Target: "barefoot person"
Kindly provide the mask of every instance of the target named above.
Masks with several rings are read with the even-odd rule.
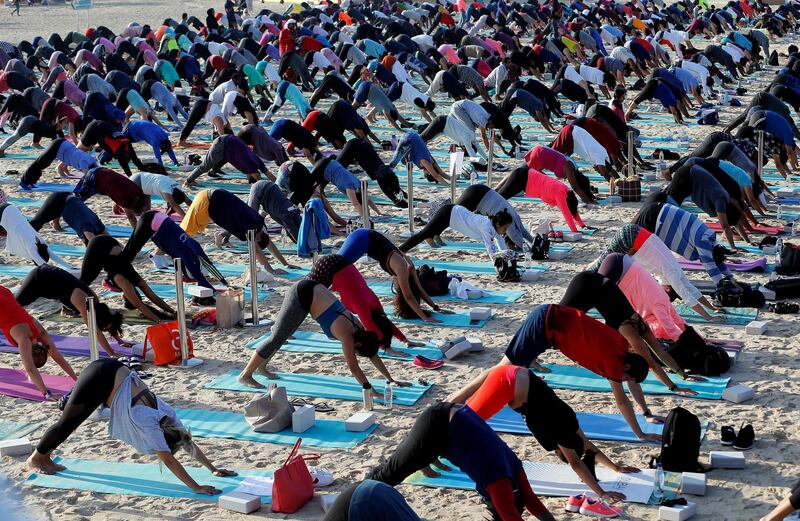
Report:
[[[275,354],[295,332],[309,313],[316,320],[327,337],[341,342],[344,356],[351,373],[364,389],[372,389],[373,394],[379,398],[383,395],[374,389],[360,367],[356,355],[368,358],[384,377],[391,383],[401,386],[408,386],[412,384],[394,380],[378,355],[379,341],[377,334],[365,329],[333,294],[319,281],[304,279],[291,286],[287,291],[281,309],[276,317],[271,336],[257,347],[249,362],[238,378],[239,383],[259,389],[265,387],[254,379],[253,374],[257,372],[273,380],[278,376],[266,370],[266,365]]]
[[[52,396],[45,384],[38,370],[45,365],[49,355],[64,371],[73,381],[77,378],[69,363],[63,358],[47,332],[37,320],[32,317],[16,300],[11,292],[5,286],[0,286],[0,307],[3,311],[0,315],[0,328],[7,341],[18,348],[23,366],[30,382],[34,384],[46,400],[51,400]]]
[[[109,435],[113,438],[130,443],[140,454],[154,454],[179,479],[197,494],[214,495],[222,492],[212,486],[198,484],[188,473],[174,455],[180,447],[186,450],[215,476],[221,477],[236,476],[235,472],[217,468],[193,441],[190,433],[181,423],[173,409],[161,400],[141,381],[137,375],[117,360],[104,359],[92,362],[81,372],[59,419],[43,435],[34,452],[27,460],[28,466],[31,470],[45,474],[53,474],[66,470],[65,466],[52,462],[51,452],[58,447],[100,406],[110,407]]]

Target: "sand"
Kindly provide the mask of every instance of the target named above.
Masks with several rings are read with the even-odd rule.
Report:
[[[709,474],[709,492],[705,497],[693,498],[700,505],[698,519],[752,520],[762,517],[785,493],[796,477],[797,446],[800,384],[792,375],[799,370],[796,318],[762,312],[773,324],[768,335],[761,337],[746,336],[743,328],[700,326],[702,334],[717,338],[745,340],[747,346],[729,376],[756,389],[756,399],[743,404],[652,396],[649,401],[655,414],[664,414],[679,404],[713,423],[702,449],[703,459],[710,450],[720,450],[719,426],[753,423],[759,441],[747,454],[746,470],[715,470]],[[473,331],[487,346],[486,352],[448,363],[438,372],[424,371],[405,361],[385,361],[395,377],[409,380],[422,377],[436,384],[416,407],[396,407],[390,412],[377,408],[381,427],[365,442],[352,450],[322,451],[321,466],[333,471],[337,480],[330,490],[338,490],[357,480],[395,449],[422,408],[443,398],[496,361],[528,311],[536,304],[559,301],[570,278],[601,252],[614,232],[634,215],[638,203],[583,210],[585,223],[601,228],[595,236],[581,242],[565,261],[545,261],[551,269],[537,282],[512,286],[525,289],[526,295],[512,306],[494,306],[499,315],[481,330]],[[28,519],[87,520],[160,519],[233,520],[245,517],[218,509],[214,503],[191,500],[120,496],[29,487],[22,484],[29,473],[21,457],[2,459],[2,468],[25,507]],[[185,371],[157,367],[148,383],[157,394],[175,407],[197,407],[240,411],[252,395],[203,389],[204,385],[223,372],[241,368],[251,353],[242,346],[262,331],[236,329],[193,335],[196,355],[206,361],[201,367]],[[64,6],[22,8],[22,18],[0,17],[0,32],[3,40],[16,41],[56,29],[63,32],[84,27],[87,13],[92,24],[104,24],[117,31],[133,19],[156,26],[167,15],[179,16],[184,9],[199,16],[207,4],[172,1],[121,3],[103,2],[91,11],[77,12]],[[485,512],[475,492],[400,486],[401,491],[415,510],[426,519],[483,519]],[[285,459],[290,447],[216,439],[199,439],[199,443],[218,467],[246,469],[273,469]],[[60,456],[151,463],[155,459],[139,455],[130,447],[108,437],[104,422],[86,422],[57,450]],[[342,356],[280,352],[273,361],[278,370],[348,375]],[[0,418],[50,424],[59,415],[56,406],[0,397]],[[657,446],[598,442],[599,446],[618,463],[644,467]],[[611,394],[556,391],[578,411],[616,413]],[[531,437],[501,436],[522,459],[556,463]],[[453,337],[463,331],[441,327],[402,326],[411,338],[431,340]],[[559,211],[538,205],[520,204],[518,209],[526,219],[548,217],[560,224]],[[276,292],[260,306],[262,316],[270,317],[278,310],[286,282],[280,281]],[[321,417],[344,419],[361,408],[360,403],[330,401],[336,410]],[[656,508],[627,504],[624,514],[630,519],[656,519]],[[640,125],[643,134],[674,134],[682,128],[665,120],[661,125]],[[83,325],[46,323],[50,333],[79,335],[86,333]],[[559,519],[578,519],[579,515],[563,513],[564,499],[546,497],[544,501]],[[301,520],[321,519],[322,513],[315,500],[290,518]],[[483,253],[440,253],[439,258],[489,262]],[[77,237],[54,233],[48,226],[42,232],[48,241],[78,245]],[[484,288],[504,288],[490,276],[471,276],[468,280]],[[89,204],[99,215],[108,214],[109,200],[95,196]],[[687,130],[694,141],[721,127],[691,126]],[[36,317],[56,309],[55,303],[39,301],[30,309]],[[219,252],[211,254],[215,262],[245,262],[245,257]],[[0,159],[0,175],[10,169],[23,170],[26,163]],[[386,280],[375,265],[361,267],[368,280]],[[130,326],[125,329],[125,337],[143,340],[144,326]],[[0,354],[1,367],[19,367],[17,355]],[[766,275],[743,274],[739,277],[748,282],[766,282]],[[397,241],[403,225],[381,226]],[[148,282],[171,283],[168,276],[147,273]],[[253,515],[273,519],[287,518],[264,509]],[[562,356],[549,353],[542,357],[545,362],[565,362]],[[78,371],[87,364],[87,359],[69,358]],[[213,226],[199,239],[208,245],[213,239]],[[22,264],[22,260],[2,254],[2,262]],[[318,332],[318,325],[307,321],[301,329]],[[427,249],[413,252],[418,259],[432,255]],[[136,263],[141,273],[149,272],[149,262]],[[43,180],[54,181],[55,170],[51,167]],[[396,215],[406,215],[401,209],[380,207]],[[727,107],[723,112],[723,122],[729,120],[733,112]],[[693,271],[689,277],[705,282],[705,276]],[[0,284],[15,286],[15,280],[0,279]],[[108,219],[107,224],[123,224],[123,219]],[[150,155],[148,149],[137,147],[145,158]],[[436,150],[446,149],[445,141],[439,141]],[[510,166],[514,161],[501,158],[499,162]],[[436,188],[435,193],[446,194],[447,188]],[[416,192],[431,195],[428,187]],[[464,310],[469,304],[449,306]],[[24,195],[39,199],[47,194]],[[191,463],[184,453],[180,461]],[[769,80],[773,69],[761,80]]]

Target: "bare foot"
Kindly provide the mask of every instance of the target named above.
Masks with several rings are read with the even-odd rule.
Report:
[[[279,379],[278,375],[267,370],[265,366],[259,366],[261,367],[257,368],[255,372],[260,375],[264,376],[269,379],[272,380]]]
[[[252,388],[263,389],[265,386],[256,381],[252,376],[247,376],[241,373],[237,379],[239,383]]]
[[[66,469],[66,467],[52,461],[49,455],[44,455],[37,452],[39,451],[35,451],[28,459],[27,464],[30,469],[37,472],[50,475]]]

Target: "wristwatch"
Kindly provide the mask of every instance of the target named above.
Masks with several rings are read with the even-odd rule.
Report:
[[[371,384],[368,382],[362,384],[362,388],[366,390],[371,389],[373,388]]]

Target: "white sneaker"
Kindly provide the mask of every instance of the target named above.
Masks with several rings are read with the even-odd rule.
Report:
[[[325,487],[330,485],[334,482],[334,478],[332,473],[326,471],[315,467],[308,470],[312,477],[314,487],[317,488]]]

